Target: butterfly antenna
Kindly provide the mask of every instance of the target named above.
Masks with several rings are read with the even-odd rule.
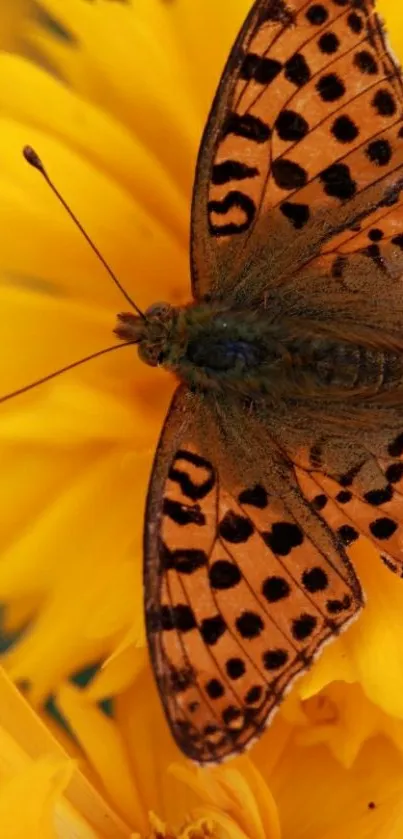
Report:
[[[34,168],[39,171],[58,200],[62,205],[74,223],[80,231],[93,251],[105,268],[113,282],[136,312],[145,320],[145,316],[126,291],[104,258],[85,230],[80,222],[54,184],[51,180],[39,156],[33,148],[27,145],[23,150],[23,155],[26,161]]]
[[[43,377],[38,379],[31,383],[5,395],[0,397],[0,404],[12,399],[33,389],[40,385],[50,381],[66,372],[78,367],[92,360],[127,346],[132,345],[136,342],[130,341],[113,345],[91,354],[53,372]]]

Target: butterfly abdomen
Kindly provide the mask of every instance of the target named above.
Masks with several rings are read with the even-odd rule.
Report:
[[[338,342],[324,338],[311,341],[305,341],[293,346],[292,351],[294,368],[300,367],[308,389],[322,393],[326,391],[326,398],[346,396],[377,394],[386,389],[395,388],[403,382],[403,358],[395,353],[357,343]]]

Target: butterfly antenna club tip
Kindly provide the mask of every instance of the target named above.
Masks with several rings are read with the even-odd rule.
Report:
[[[23,155],[27,163],[28,163],[39,171],[46,176],[46,171],[42,161],[37,153],[30,145],[26,145],[23,149]]]
[[[145,320],[145,315],[126,291],[111,268],[102,255],[100,251],[86,231],[81,223],[49,176],[41,159],[33,147],[29,145],[25,145],[22,151],[23,156],[27,163],[40,172],[57,199],[63,207],[75,225],[81,233],[96,256],[105,268],[111,279],[120,292],[143,320]]]

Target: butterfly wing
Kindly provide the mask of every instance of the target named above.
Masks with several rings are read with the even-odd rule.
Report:
[[[293,679],[308,667],[322,646],[350,622],[362,605],[361,591],[342,544],[302,498],[291,463],[282,463],[281,486],[289,485],[290,505],[274,496],[249,473],[247,484],[225,466],[233,459],[224,442],[214,444],[214,452],[209,448],[204,401],[181,386],[175,394],[156,455],[147,504],[145,551],[146,624],[151,658],[163,706],[174,738],[183,752],[198,763],[214,763],[245,749],[259,736]],[[267,444],[267,475],[272,469],[270,450]]]
[[[372,0],[324,0],[315,3],[302,0],[259,0],[254,5],[233,48],[220,85],[201,146],[194,192],[192,227],[193,284],[195,296],[224,296],[236,290],[240,299],[261,302],[268,289],[278,285],[325,249],[330,253],[343,246],[338,234],[366,220],[368,232],[387,208],[399,204],[403,181],[403,147],[401,134],[402,88],[399,72],[388,49]],[[377,241],[343,245],[346,250],[368,248],[368,258],[377,261]],[[329,276],[333,262],[328,258]]]
[[[311,317],[313,324],[335,323],[334,333],[352,340],[355,330],[364,329],[373,346],[402,354],[403,198],[403,142],[401,73],[389,50],[372,0],[287,0],[261,0],[255,3],[230,55],[201,146],[193,204],[193,261],[195,294],[222,298],[251,307],[265,305],[272,314]],[[328,462],[321,465],[329,477],[301,480],[309,498],[319,493],[321,482],[330,496],[322,516],[346,533],[364,534],[371,539],[389,568],[401,574],[400,526],[401,408],[400,388],[391,385],[373,405],[372,418],[377,427],[363,442],[361,429],[370,421],[349,405],[328,433],[351,458],[345,469],[356,474],[348,490],[338,482],[341,472],[331,466],[335,447]],[[310,424],[319,439],[325,432],[320,406],[311,407]],[[345,417],[353,428],[345,433]],[[298,405],[299,416],[306,406]]]
[[[300,487],[308,503],[320,508],[320,515],[334,533],[338,534],[344,545],[349,547],[365,539],[369,541],[386,567],[398,576],[403,577],[403,556],[402,539],[403,517],[403,460],[394,451],[396,457],[377,461],[369,455],[366,460],[358,462],[357,466],[351,473],[344,476],[341,483],[319,472],[307,473],[297,469],[297,474]],[[363,492],[361,472],[370,467],[373,473],[375,463],[378,473],[377,480],[373,477],[373,488]],[[395,444],[393,440],[389,447],[393,451]],[[403,439],[400,434],[397,439]]]

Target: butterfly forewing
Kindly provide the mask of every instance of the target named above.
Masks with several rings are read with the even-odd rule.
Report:
[[[169,414],[158,451],[147,511],[146,561],[147,621],[149,644],[160,693],[174,737],[182,750],[199,763],[216,762],[252,744],[270,718],[293,679],[309,665],[318,649],[352,619],[361,606],[360,587],[340,544],[338,551],[330,547],[325,554],[316,543],[315,534],[301,528],[279,499],[271,498],[266,488],[257,482],[247,486],[222,484],[219,465],[229,457],[227,450],[211,453],[206,442],[201,450],[198,428],[200,406],[198,399],[179,388]]]
[[[261,0],[255,4],[230,56],[210,117],[200,155],[194,195],[192,237],[195,293],[222,296],[238,287],[244,298],[259,302],[270,287],[282,281],[325,248],[332,250],[331,238],[376,210],[377,205],[399,199],[401,186],[396,175],[403,163],[403,146],[399,131],[402,105],[401,78],[387,49],[373,2],[339,2],[328,0],[320,3],[303,0]]]

